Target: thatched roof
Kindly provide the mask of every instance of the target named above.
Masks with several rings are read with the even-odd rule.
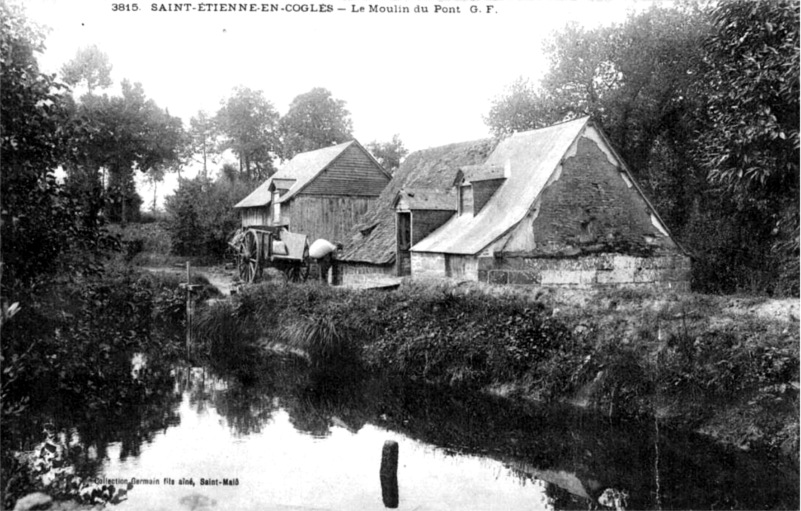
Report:
[[[432,193],[449,193],[456,173],[461,166],[483,163],[493,149],[494,143],[491,139],[460,143],[418,151],[409,155],[397,171],[376,202],[365,215],[365,220],[352,231],[339,259],[351,262],[362,262],[376,264],[388,264],[393,262],[395,257],[395,224],[393,202],[401,189],[416,190],[426,190]]]
[[[294,157],[276,173],[245,198],[234,206],[234,208],[259,207],[265,206],[271,202],[270,186],[274,181],[277,185],[288,186],[288,192],[281,197],[279,203],[290,199],[323,171],[352,144],[359,144],[354,140],[344,143],[298,154]]]

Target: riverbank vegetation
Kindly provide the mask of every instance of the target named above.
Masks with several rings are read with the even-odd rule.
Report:
[[[594,409],[612,419],[658,417],[667,425],[698,430],[741,448],[763,448],[792,455],[798,444],[798,321],[788,316],[766,319],[731,306],[728,299],[706,295],[669,294],[630,290],[563,293],[436,282],[422,283],[409,281],[396,292],[342,290],[313,284],[296,286],[268,283],[247,288],[229,302],[217,303],[199,312],[197,338],[214,363],[242,370],[242,361],[275,355],[305,357],[329,387],[372,374],[394,374],[407,379],[499,394],[507,397],[548,403],[567,402]]]

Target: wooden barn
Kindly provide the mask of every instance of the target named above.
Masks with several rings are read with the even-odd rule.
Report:
[[[418,200],[419,189],[426,186],[401,187],[390,185],[385,191],[395,188],[390,214],[395,217],[392,241],[396,275],[410,272],[413,277],[444,277],[493,283],[582,287],[644,285],[683,289],[689,288],[690,260],[672,237],[601,130],[587,117],[549,127],[513,135],[503,140],[482,158],[454,158],[450,164],[436,159],[426,164],[419,162],[414,166],[436,172],[438,187],[429,189],[433,198]],[[450,214],[445,215],[442,200],[451,200]],[[346,257],[359,251],[358,246],[345,253]],[[425,204],[436,204],[440,213]]]
[[[346,143],[298,154],[270,178],[234,207],[241,211],[242,227],[286,225],[290,231],[308,235],[310,240],[323,239],[336,242],[343,240],[352,227],[362,221],[364,216],[392,178],[359,142],[354,140]]]

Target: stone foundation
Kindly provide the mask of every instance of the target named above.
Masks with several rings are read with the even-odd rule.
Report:
[[[684,291],[689,290],[691,266],[689,257],[679,255],[667,255],[648,257],[641,257],[616,254],[599,254],[572,258],[532,258],[528,257],[486,258],[479,258],[478,280],[495,284],[512,284],[569,287],[575,288],[653,286]]]
[[[394,277],[396,273],[394,264],[384,265],[380,265],[365,263],[353,263],[341,261],[335,261],[335,265],[333,283],[335,285],[345,284],[345,285],[362,283],[371,281],[379,277],[386,277],[390,276]]]
[[[447,276],[445,260],[445,255],[437,253],[427,253],[411,252],[411,258],[412,276],[415,278],[434,278]]]
[[[465,256],[458,256],[463,267],[469,268],[477,266],[477,272],[470,271],[454,272],[455,261],[449,261],[450,255],[412,252],[412,277],[417,278],[442,278],[449,277],[505,285],[528,285],[584,288],[607,287],[634,287],[647,286],[689,291],[691,265],[689,257],[681,255],[664,255],[648,257],[641,257],[608,253],[566,258],[504,257],[472,257],[470,261],[461,261]]]

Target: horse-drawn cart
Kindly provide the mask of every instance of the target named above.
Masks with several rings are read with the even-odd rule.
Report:
[[[291,233],[284,226],[266,227],[251,227],[238,231],[229,243],[236,253],[239,276],[244,283],[251,283],[260,277],[265,268],[275,268],[282,272],[289,281],[299,282],[308,279],[310,263],[308,238],[305,234]]]

